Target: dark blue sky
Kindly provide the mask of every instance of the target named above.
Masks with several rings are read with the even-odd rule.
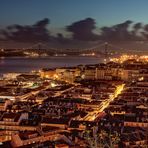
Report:
[[[0,26],[3,27],[13,24],[32,24],[39,20],[40,20],[46,17],[50,19],[51,23],[50,27],[54,29],[57,28],[61,28],[81,19],[88,18],[86,17],[91,17],[95,19],[98,27],[101,26],[108,26],[123,22],[126,20],[132,20],[135,22],[139,22],[148,23],[148,0],[0,0]]]

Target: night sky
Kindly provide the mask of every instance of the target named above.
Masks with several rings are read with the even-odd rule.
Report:
[[[66,45],[74,47],[75,45],[79,45],[74,41],[82,41],[89,42],[96,41],[111,42],[118,41],[148,41],[148,10],[147,8],[148,4],[148,0],[0,0],[0,40],[4,41],[27,42],[33,43],[34,42],[45,42],[52,43],[55,45]],[[138,46],[134,46],[134,48]],[[141,42],[140,43],[141,48]]]
[[[109,26],[118,23],[120,23],[126,20],[131,20],[135,22],[141,22],[148,23],[148,17],[147,19],[148,10],[147,8],[148,4],[148,0],[0,0],[0,25],[1,27],[5,27],[6,25],[15,24],[31,24],[35,22],[44,18],[49,18],[51,22],[51,26],[49,27],[56,28],[62,28],[67,25],[71,24],[73,22],[89,17],[93,18],[96,20],[97,26]]]

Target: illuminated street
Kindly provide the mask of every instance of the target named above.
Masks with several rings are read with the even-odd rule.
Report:
[[[110,95],[110,96],[107,100],[102,102],[98,108],[100,108],[95,110],[94,111],[87,114],[87,116],[86,116],[82,119],[79,120],[88,121],[94,121],[97,117],[98,119],[99,114],[105,110],[103,109],[106,109],[112,101],[114,101],[115,98],[117,98],[117,96],[121,93],[124,88],[124,85],[126,84],[122,84],[118,86],[117,87],[115,91],[114,95]]]

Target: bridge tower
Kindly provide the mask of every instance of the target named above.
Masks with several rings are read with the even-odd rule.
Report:
[[[38,49],[40,52],[41,48],[41,43],[39,43],[38,45]]]
[[[108,42],[105,42],[104,57],[104,62],[106,65],[108,53]]]

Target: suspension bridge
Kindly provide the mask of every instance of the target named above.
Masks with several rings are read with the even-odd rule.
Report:
[[[111,43],[107,42],[100,42],[93,46],[86,48],[57,48],[49,46],[49,44],[47,43],[39,42],[28,46],[24,45],[24,47],[21,47],[21,51],[23,52],[25,51],[29,52],[46,53],[53,55],[58,54],[75,55],[86,55],[90,54],[95,55],[104,55],[106,57],[110,55],[117,55],[119,54],[128,52],[129,53],[136,53],[134,54],[143,53],[148,53],[148,50],[136,50],[130,49],[124,46],[125,47],[118,46],[120,45],[115,45]],[[18,49],[13,49],[13,51],[16,50],[20,50]]]

